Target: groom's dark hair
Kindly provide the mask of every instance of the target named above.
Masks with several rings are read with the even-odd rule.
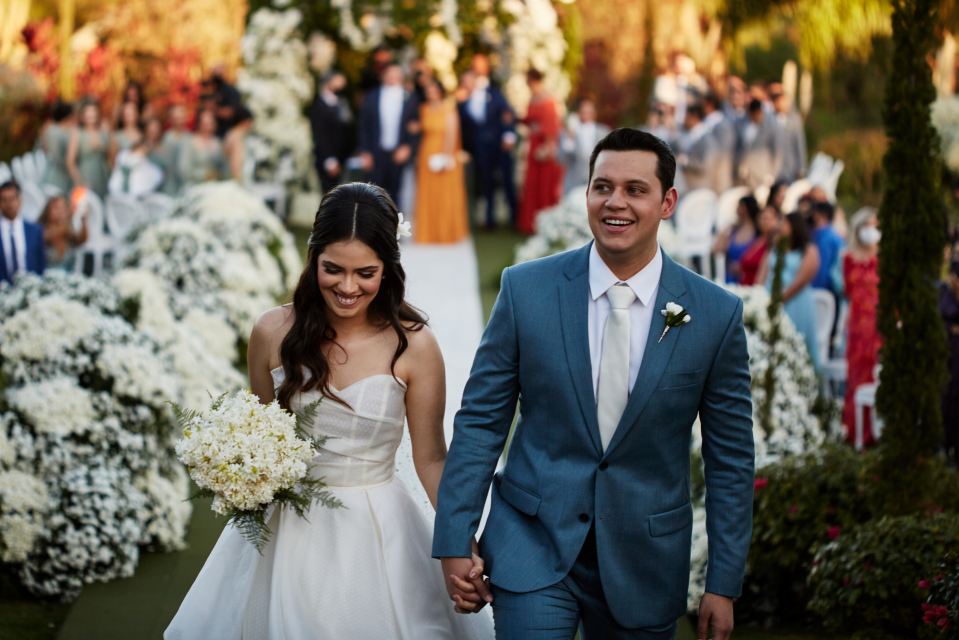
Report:
[[[595,163],[600,151],[648,151],[656,154],[657,158],[656,174],[661,184],[663,197],[673,185],[676,171],[676,160],[668,145],[658,137],[647,132],[636,129],[623,127],[615,129],[598,142],[592,152],[589,161],[589,178],[587,184],[591,183]]]

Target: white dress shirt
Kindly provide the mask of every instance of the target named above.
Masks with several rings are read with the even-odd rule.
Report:
[[[26,270],[26,243],[25,232],[22,217],[18,215],[12,222],[5,217],[0,216],[0,242],[2,242],[3,252],[6,263],[5,267],[7,272],[11,277],[14,275],[13,268],[13,258],[11,237],[15,239],[17,252],[17,269],[16,273],[24,273]]]
[[[403,87],[399,85],[381,86],[379,101],[380,137],[380,148],[384,150],[394,150],[399,144],[403,105],[405,97]]]
[[[634,292],[636,299],[629,308],[631,322],[630,329],[629,382],[628,387],[631,391],[637,378],[642,361],[653,316],[656,297],[663,266],[662,252],[658,248],[655,257],[641,270],[625,282]],[[610,310],[610,303],[605,294],[610,287],[622,281],[615,276],[599,255],[594,242],[590,250],[589,261],[589,273],[590,299],[588,307],[588,332],[593,381],[594,398],[597,394],[600,368],[600,359],[604,329]]]
[[[488,77],[480,76],[476,78],[476,84],[468,99],[467,106],[467,110],[472,119],[478,123],[485,122],[487,95],[489,83]]]

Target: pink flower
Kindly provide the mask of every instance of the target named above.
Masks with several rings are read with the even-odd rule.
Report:
[[[919,589],[926,590],[930,588],[930,584],[928,580],[924,579],[920,580],[917,585]]]
[[[841,527],[837,526],[830,526],[827,530],[827,535],[830,540],[836,540],[839,536],[841,531]]]
[[[768,478],[758,477],[754,481],[754,491],[758,493],[758,491],[764,488],[768,485]]]

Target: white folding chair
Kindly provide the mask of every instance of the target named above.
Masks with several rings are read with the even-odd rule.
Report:
[[[110,235],[117,241],[119,249],[130,232],[149,221],[149,214],[141,202],[134,197],[127,194],[109,194],[106,201],[105,212],[106,225]]]
[[[156,221],[167,217],[172,213],[175,208],[176,202],[174,198],[164,193],[154,192],[141,197],[140,202],[146,210],[148,216],[150,221]]]
[[[29,174],[29,170],[26,166],[23,156],[16,156],[11,161],[11,166],[13,177],[18,183],[22,184],[28,181]]]
[[[823,390],[828,398],[837,397],[841,394],[847,381],[848,369],[845,351],[846,334],[848,319],[848,304],[842,303],[840,307],[835,335],[832,340],[832,347],[829,359],[821,363],[823,378]]]
[[[5,162],[0,162],[0,183],[9,181],[13,178],[13,174],[9,165]]]
[[[813,158],[806,173],[806,179],[811,184],[821,184],[828,179],[833,170],[834,163],[834,159],[825,153],[819,152]]]
[[[750,194],[749,189],[743,186],[729,188],[719,195],[716,208],[717,212],[716,227],[716,232],[719,233],[734,225],[737,219],[737,210],[739,201],[744,197]]]
[[[714,236],[713,229],[716,219],[717,196],[711,189],[697,189],[687,194],[680,200],[675,214],[676,228],[680,240],[679,247],[679,256],[689,264],[695,265],[694,259],[698,259],[701,274],[708,279],[712,277],[710,259]]]
[[[799,179],[792,183],[787,189],[783,199],[782,210],[783,213],[789,213],[795,211],[798,205],[799,199],[808,192],[815,185],[808,179]]]
[[[83,215],[87,217],[88,236],[87,241],[79,248],[78,257],[78,269],[89,275],[96,277],[100,276],[111,270],[116,256],[117,240],[106,231],[105,212],[103,203],[96,194],[88,190],[78,204],[76,215]]]
[[[831,343],[831,337],[832,327],[835,316],[835,299],[830,291],[812,288],[815,309],[816,331],[817,346],[820,364],[829,361],[829,347]]]
[[[831,171],[821,185],[824,189],[832,202],[836,202],[836,194],[840,177],[844,170],[844,163],[841,159],[837,159],[833,164]]]
[[[47,201],[48,197],[35,181],[18,181],[21,191],[21,206],[20,213],[23,217],[25,221],[33,223],[38,220]]]
[[[44,151],[41,149],[36,149],[30,154],[28,154],[31,167],[30,171],[32,175],[32,181],[39,183],[41,182],[45,172],[47,161]]]
[[[877,364],[874,370],[873,375],[875,382],[862,384],[858,386],[854,393],[855,421],[854,445],[857,450],[861,450],[864,445],[864,416],[865,408],[870,408],[872,417],[872,429],[874,440],[878,440],[883,428],[883,422],[875,409],[875,401],[881,374],[881,365]]]

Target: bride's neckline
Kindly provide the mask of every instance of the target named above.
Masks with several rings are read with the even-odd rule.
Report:
[[[368,380],[380,378],[388,378],[405,390],[407,386],[405,382],[395,377],[389,373],[379,373],[362,377],[343,387],[339,388],[331,383],[329,385],[332,390],[337,392],[342,393]],[[277,373],[284,374],[283,366],[279,366],[270,370],[271,375]]]

